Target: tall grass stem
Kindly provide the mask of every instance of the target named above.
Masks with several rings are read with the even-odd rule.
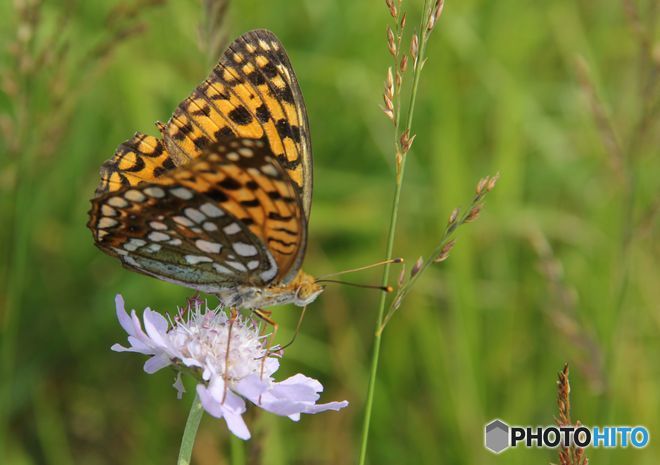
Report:
[[[378,308],[369,380],[361,436],[360,454],[358,464],[362,465],[366,463],[368,440],[374,401],[375,387],[378,371],[380,352],[382,341],[382,334],[379,330],[383,321],[387,294],[383,293],[380,298]],[[388,259],[392,257],[398,219],[400,201],[407,157],[403,156],[398,171],[397,169],[395,188],[389,223],[386,250],[384,258]],[[416,99],[421,71],[423,67],[427,38],[428,34],[421,34],[421,38],[418,61],[413,71],[413,80],[407,117],[406,130],[410,132],[413,120]],[[423,13],[421,18],[419,32],[424,31],[430,4],[429,0],[425,0]],[[384,287],[389,283],[390,264],[386,264],[383,270],[383,278],[381,283]],[[398,149],[399,117],[397,116],[395,127],[395,149]]]

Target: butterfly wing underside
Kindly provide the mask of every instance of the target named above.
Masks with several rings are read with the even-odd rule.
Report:
[[[239,285],[261,286],[284,281],[304,245],[306,232],[302,204],[293,183],[262,140],[236,139],[207,147],[206,152],[185,165],[172,169],[151,182],[144,182],[103,194],[93,200],[89,224],[97,245],[107,253],[117,256],[129,269],[205,292],[214,293]]]
[[[118,255],[127,266],[141,272],[186,285],[206,281],[242,283],[290,282],[300,269],[306,246],[306,231],[311,205],[312,181],[312,158],[306,109],[298,83],[284,48],[274,34],[264,29],[243,34],[229,46],[207,79],[180,104],[166,124],[158,123],[163,140],[139,133],[119,146],[114,156],[103,164],[89,223],[98,246],[111,255]],[[220,261],[191,263],[184,261],[187,255],[193,256],[195,240],[214,242],[211,238],[180,237],[183,249],[177,252],[178,242],[154,244],[143,237],[151,220],[158,224],[158,217],[168,218],[169,207],[181,213],[188,203],[201,203],[211,192],[228,198],[210,199],[252,239],[247,243],[272,256],[277,266],[276,277],[269,279],[259,276],[266,261],[260,261],[260,268],[251,270],[254,260],[250,260],[224,274],[217,271],[229,256],[212,254],[206,257]],[[262,169],[256,166],[235,166],[236,162],[225,155],[240,149],[253,150],[271,177],[271,182],[277,182],[281,198],[267,198],[275,192],[249,178],[249,170]],[[164,199],[155,198],[142,191],[152,185],[159,186],[172,185],[187,189],[194,195],[189,199],[178,199],[166,189]],[[218,185],[204,192],[207,179],[219,165],[226,176],[225,186]],[[123,214],[137,217],[143,229],[139,231],[130,230]],[[135,202],[125,196],[135,189],[146,196],[144,202]],[[177,234],[190,233],[194,229],[186,230],[167,221],[168,230]],[[120,226],[114,225],[117,219],[103,214],[113,208],[120,214]],[[118,209],[109,202],[121,204],[128,201],[127,210]],[[195,162],[199,159],[212,166],[207,168]],[[193,225],[206,236],[212,232]],[[230,180],[239,180],[240,188],[232,184]],[[245,238],[220,237],[228,241]],[[214,154],[221,156],[221,161],[212,160]],[[289,210],[281,206],[281,202],[289,204]],[[114,224],[107,229],[99,226]]]

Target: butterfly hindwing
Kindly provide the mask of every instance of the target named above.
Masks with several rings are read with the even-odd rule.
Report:
[[[173,169],[152,180],[105,193],[93,199],[89,225],[98,246],[109,254],[118,256],[126,266],[137,271],[205,292],[216,292],[239,284],[261,286],[274,282],[286,282],[296,274],[302,260],[306,238],[306,226],[302,205],[291,180],[275,159],[268,145],[263,140],[238,139],[208,146],[202,155],[182,166]]]

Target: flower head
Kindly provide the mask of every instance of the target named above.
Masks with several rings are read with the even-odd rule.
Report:
[[[324,387],[316,380],[299,373],[281,382],[275,382],[272,376],[279,367],[279,361],[270,356],[265,337],[259,334],[259,329],[251,319],[236,315],[231,317],[219,309],[203,308],[198,301],[185,315],[181,314],[169,321],[160,314],[149,309],[145,309],[141,323],[134,310],[129,315],[125,310],[122,295],[117,295],[115,300],[117,316],[121,325],[128,334],[128,348],[115,343],[111,350],[136,352],[151,356],[144,365],[146,373],[153,373],[167,366],[188,367],[201,375],[196,390],[203,407],[209,414],[218,418],[224,418],[231,432],[242,439],[247,439],[251,436],[242,416],[246,409],[246,399],[265,410],[298,421],[301,413],[317,413],[328,410],[338,410],[348,405],[347,401],[316,404]],[[181,396],[184,392],[179,373],[174,386]]]

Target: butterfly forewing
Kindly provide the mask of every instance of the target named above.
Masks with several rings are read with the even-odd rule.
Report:
[[[280,164],[287,172],[301,198],[307,219],[311,206],[312,172],[311,150],[306,110],[298,83],[288,58],[279,40],[270,31],[256,30],[245,34],[234,41],[225,52],[217,65],[205,81],[195,89],[191,95],[179,105],[166,125],[161,127],[165,145],[177,165],[200,155],[208,144],[234,137],[241,138],[261,138],[267,141],[273,154]]]
[[[286,172],[277,163],[265,142],[251,139],[237,139],[206,147],[205,153],[187,164],[169,171],[149,183],[145,182],[104,194],[93,200],[89,224],[98,246],[108,253],[118,256],[126,266],[140,272],[206,292],[215,292],[236,285],[264,286],[272,282],[287,281],[287,276],[297,273],[296,264],[304,252],[306,230],[301,204],[296,191]]]
[[[120,145],[112,158],[103,163],[100,170],[100,181],[95,194],[100,195],[104,193],[117,190],[123,187],[135,185],[141,182],[153,180],[165,172],[175,167],[173,161],[165,149],[162,142],[154,137],[137,132],[133,137]]]

